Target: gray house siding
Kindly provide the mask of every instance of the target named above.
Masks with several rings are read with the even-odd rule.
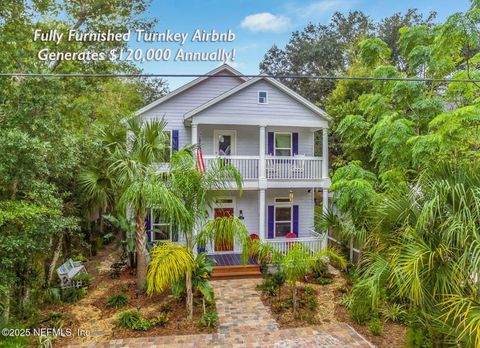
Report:
[[[184,114],[189,111],[203,104],[221,94],[233,88],[242,82],[239,78],[226,71],[222,71],[221,75],[231,75],[231,77],[211,78],[205,80],[187,90],[142,114],[145,119],[161,119],[163,116],[167,122],[166,130],[171,130],[175,129],[179,130],[179,148],[191,143],[191,128],[184,126]]]
[[[202,146],[203,155],[214,155],[214,130],[235,130],[237,135],[236,144],[236,155],[241,156],[259,156],[259,128],[256,126],[242,126],[220,125],[199,125],[198,128],[199,139]],[[314,154],[314,134],[312,130],[308,128],[290,127],[266,127],[266,138],[265,140],[266,148],[263,150],[267,153],[268,140],[267,142],[268,132],[295,132],[299,134],[298,139],[298,150],[300,155],[313,156]]]
[[[258,198],[259,192],[255,190],[250,191],[244,191],[241,195],[236,191],[225,191],[218,194],[218,197],[231,197],[235,198],[235,205],[234,214],[238,216],[241,209],[244,217],[243,222],[249,233],[259,234],[259,211]],[[310,237],[308,231],[313,228],[314,214],[314,200],[313,189],[309,193],[307,189],[293,189],[294,199],[292,205],[299,205],[299,237]],[[268,205],[275,205],[275,198],[289,197],[290,189],[268,189],[266,192],[266,205],[263,209],[267,209]],[[235,245],[235,251],[240,251],[239,246]],[[266,221],[266,230],[267,232],[268,221]],[[210,215],[213,219],[213,210]],[[210,246],[209,251],[213,250]]]
[[[267,125],[273,125],[281,118],[287,118],[292,121],[299,122],[319,120],[319,116],[315,113],[291,97],[264,80],[261,80],[253,84],[204,110],[193,116],[194,122],[202,123],[202,118],[206,117],[219,119],[219,125],[224,118],[247,119],[252,120],[252,124],[263,123]],[[258,91],[267,91],[268,95],[268,104],[258,104]]]

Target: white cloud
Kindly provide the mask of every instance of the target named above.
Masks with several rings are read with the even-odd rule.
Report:
[[[264,12],[251,15],[245,17],[241,23],[241,27],[253,31],[266,31],[279,32],[285,30],[289,27],[290,23],[290,19],[285,16],[277,16],[272,14],[268,12]]]
[[[289,10],[295,13],[295,15],[301,18],[313,20],[322,18],[326,15],[329,15],[335,11],[338,11],[346,9],[351,5],[351,0],[322,0],[320,1],[316,1],[304,6],[294,6],[294,8],[290,7]]]
[[[344,6],[345,2],[340,0],[328,0],[326,1],[321,1],[312,3],[302,9],[301,11],[303,15],[308,17],[317,14],[322,14],[327,11],[334,10],[341,8]]]

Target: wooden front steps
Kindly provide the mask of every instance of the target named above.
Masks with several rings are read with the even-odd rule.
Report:
[[[262,273],[261,273],[259,265],[255,264],[249,265],[243,265],[221,266],[216,266],[212,267],[212,273],[209,280],[233,279],[250,278],[258,278],[262,277]]]

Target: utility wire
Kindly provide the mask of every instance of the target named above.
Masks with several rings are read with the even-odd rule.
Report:
[[[444,83],[480,83],[480,79],[459,79],[437,78],[412,78],[390,77],[372,77],[350,76],[340,76],[324,75],[320,76],[310,75],[293,75],[241,74],[235,76],[249,78],[264,77],[268,77],[276,79],[301,79],[324,80],[343,80],[366,81],[396,81],[419,82]],[[231,75],[205,74],[130,74],[126,73],[116,74],[97,74],[75,73],[71,74],[55,73],[49,73],[45,74],[37,73],[0,73],[0,77],[52,77],[56,78],[69,77],[96,77],[107,78],[111,77],[130,78],[154,78],[158,77],[169,78],[190,78],[213,77],[215,78],[232,77]]]

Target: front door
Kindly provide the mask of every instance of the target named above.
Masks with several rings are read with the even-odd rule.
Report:
[[[214,130],[214,149],[215,155],[220,156],[232,156],[236,155],[236,131],[232,130]]]
[[[214,208],[214,216],[215,218],[227,216],[233,216],[234,212],[234,208]],[[219,245],[219,244],[215,243],[214,247],[214,251],[217,252],[222,252],[233,251],[234,247],[233,242],[229,243],[224,241],[224,242]]]

